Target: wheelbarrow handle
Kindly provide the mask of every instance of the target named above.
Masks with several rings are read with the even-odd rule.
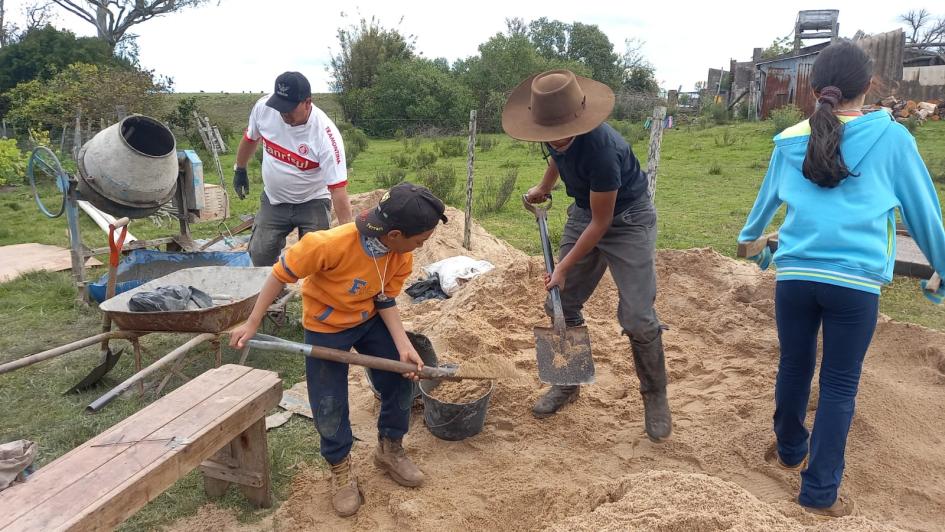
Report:
[[[456,372],[456,368],[433,367],[425,367],[419,372],[414,364],[346,351],[285,340],[277,337],[261,334],[257,334],[246,343],[250,347],[263,350],[300,354],[314,358],[355,365],[402,374],[407,373],[418,373],[419,378],[428,379],[437,379],[453,377]]]

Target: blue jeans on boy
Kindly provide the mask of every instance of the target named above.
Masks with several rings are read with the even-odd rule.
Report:
[[[801,474],[801,485],[798,502],[804,506],[822,508],[831,506],[836,500],[843,473],[845,446],[855,407],[855,399],[864,358],[876,326],[879,297],[875,294],[824,283],[804,281],[778,281],[776,285],[776,317],[781,353],[775,391],[774,428],[780,460],[789,465],[800,463],[809,452],[808,466]],[[812,434],[804,426],[810,391],[810,385],[816,365],[817,337],[822,324],[823,330],[823,353],[819,380],[820,393]]]
[[[320,452],[327,462],[334,464],[341,462],[349,453],[353,443],[353,438],[349,417],[348,386],[348,365],[335,362],[306,357],[306,370],[308,395],[316,427],[321,439]],[[387,328],[378,315],[357,326],[337,333],[322,333],[305,330],[305,343],[347,351],[353,347],[357,352],[399,361],[399,353]],[[380,436],[394,439],[401,439],[408,431],[412,394],[411,382],[399,374],[385,371],[370,370],[373,384],[381,396],[381,406],[377,425]]]

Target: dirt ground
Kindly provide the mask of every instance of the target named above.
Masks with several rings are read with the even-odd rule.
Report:
[[[331,511],[328,472],[312,466],[295,477],[290,498],[259,524],[240,525],[230,513],[208,503],[197,516],[173,524],[175,530],[484,530],[945,530],[945,334],[882,317],[865,365],[849,442],[842,490],[857,501],[857,516],[824,522],[803,512],[791,500],[797,493],[799,477],[765,463],[762,452],[772,439],[771,421],[778,350],[773,317],[773,275],[706,249],[659,252],[657,259],[659,286],[657,310],[669,329],[664,335],[675,433],[667,443],[653,444],[643,434],[641,401],[627,341],[615,320],[617,292],[608,275],[585,308],[597,370],[597,383],[584,388],[579,400],[548,420],[533,419],[529,408],[545,388],[537,381],[532,326],[548,323],[542,312],[541,259],[529,258],[476,227],[472,256],[493,261],[498,268],[472,281],[450,300],[400,304],[408,328],[429,335],[441,356],[463,361],[487,353],[508,357],[523,377],[497,382],[483,433],[461,442],[439,441],[423,425],[422,412],[417,408],[405,444],[411,457],[427,474],[427,483],[419,489],[403,489],[377,470],[371,460],[378,406],[361,371],[351,371],[351,415],[357,442],[352,454],[367,502],[355,517],[341,520]],[[416,267],[462,252],[462,215],[451,209],[451,221],[417,254]],[[816,405],[816,381],[809,417],[811,423]]]

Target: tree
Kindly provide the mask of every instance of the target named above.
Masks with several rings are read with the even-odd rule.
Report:
[[[10,102],[10,110],[6,115],[6,119],[15,123],[26,125],[57,126],[74,119],[75,111],[81,108],[84,119],[96,122],[102,119],[108,122],[114,121],[116,106],[122,106],[129,112],[146,112],[156,108],[156,95],[169,89],[161,80],[156,80],[151,72],[113,66],[73,63],[46,81],[36,79],[20,83],[4,95]]]
[[[339,28],[337,33],[340,51],[330,59],[330,68],[333,80],[332,85],[334,90],[340,93],[340,99],[344,114],[350,121],[357,122],[361,117],[361,101],[362,91],[371,87],[380,68],[388,62],[406,60],[413,57],[414,37],[405,37],[398,30],[383,28],[375,18],[368,20],[362,17],[357,25]]]
[[[384,63],[376,73],[373,87],[362,89],[363,107],[363,123],[359,125],[370,135],[388,136],[407,125],[415,125],[419,122],[425,122],[431,125],[460,128],[465,125],[473,100],[469,89],[462,85],[456,77],[445,71],[433,61],[421,58],[413,58]]]
[[[46,26],[42,28],[30,30],[16,42],[0,49],[0,87],[0,92],[4,92],[22,82],[35,79],[47,80],[70,64],[78,62],[98,65],[129,66],[112,55],[107,43],[97,38],[88,37],[78,38],[71,32],[64,30],[58,30],[51,26]]]
[[[642,53],[643,41],[633,38],[627,38],[625,42],[625,51],[620,60],[620,65],[623,71],[622,88],[634,92],[641,92],[652,94],[659,92],[659,85],[655,77],[655,69],[649,62]]]
[[[772,59],[792,51],[793,47],[788,45],[788,43],[792,42],[789,36],[787,36],[782,38],[774,39],[771,45],[762,51],[762,59]]]
[[[51,0],[67,11],[92,24],[96,28],[98,36],[106,42],[113,52],[131,27],[161,15],[177,12],[190,7],[194,7],[205,4],[209,0]]]
[[[899,20],[907,26],[907,42],[921,44],[940,43],[945,42],[945,16],[935,19],[925,8],[917,10],[911,10],[906,13],[899,16]],[[937,46],[940,52],[945,51],[945,46]]]
[[[18,40],[31,30],[42,28],[50,24],[55,17],[51,11],[52,1],[46,1],[34,3],[30,3],[24,6],[22,12],[25,23],[23,27],[12,21],[8,15],[4,0],[0,0],[0,46],[5,46]]]
[[[567,59],[580,62],[590,69],[592,78],[608,85],[613,88],[618,88],[622,81],[622,73],[618,63],[619,57],[614,52],[613,45],[607,36],[595,25],[589,25],[576,22],[571,25]]]

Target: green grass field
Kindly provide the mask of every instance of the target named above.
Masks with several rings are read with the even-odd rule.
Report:
[[[768,123],[746,123],[712,127],[683,126],[665,133],[657,189],[660,248],[710,247],[734,257],[735,239],[752,204],[770,155],[772,132]],[[104,392],[105,388],[68,397],[60,394],[96,364],[98,347],[0,376],[0,399],[5,407],[0,415],[0,442],[24,438],[39,442],[39,465],[45,464],[134,412],[153,397],[119,399],[95,416],[82,413],[84,406]],[[78,305],[68,272],[30,274],[0,285],[0,363],[96,333],[100,325],[100,316],[96,309]],[[532,255],[540,252],[533,220],[522,208],[518,196],[539,180],[545,165],[537,146],[490,134],[496,145],[491,150],[475,153],[477,191],[487,179],[500,179],[513,165],[519,171],[513,194],[500,211],[475,216],[489,231]],[[68,246],[65,219],[48,220],[37,211],[27,186],[0,189],[0,245],[34,242]],[[308,421],[296,417],[286,425],[269,433],[276,498],[285,499],[289,483],[299,463],[318,463],[316,434]],[[190,474],[123,525],[126,530],[147,530],[181,516],[193,514],[205,500],[198,475]],[[349,180],[352,193],[376,189],[375,176],[392,168],[391,156],[433,149],[433,139],[375,140],[355,159]],[[931,306],[921,297],[916,279],[897,278],[882,296],[882,311],[894,318],[945,330],[945,310]],[[937,181],[940,199],[945,199],[945,122],[922,125],[916,134],[920,149]],[[202,106],[239,129],[257,95],[198,94]],[[303,378],[304,368],[295,356],[270,355],[251,357],[252,365],[281,373],[287,387]],[[259,165],[254,159],[250,167],[252,195],[242,201],[231,195],[231,226],[239,222],[238,215],[255,212],[261,188]],[[154,335],[144,338],[147,359],[151,361],[185,340],[186,336]],[[140,239],[173,234],[177,224],[136,220],[131,229]],[[251,511],[233,491],[220,503],[239,511],[241,519],[253,520],[266,513]],[[464,155],[440,160],[436,164],[453,166],[457,176],[457,198],[465,185],[466,163]],[[192,376],[212,366],[212,355],[204,351],[190,357],[184,371]],[[563,191],[558,190],[550,224],[554,236],[560,233],[566,205]],[[125,356],[107,379],[111,387],[133,374],[131,356]],[[89,245],[104,246],[105,236],[83,215],[82,229]],[[220,231],[216,222],[194,225],[195,237],[213,236]],[[301,339],[301,330],[289,325],[274,332],[291,339]],[[220,182],[209,157],[204,157],[206,181]],[[638,156],[645,157],[645,139],[633,145]],[[233,168],[233,151],[222,159],[223,168]],[[231,363],[239,357],[228,350],[224,360]],[[416,171],[407,171],[407,179],[417,179]],[[102,272],[101,267],[89,275],[96,279]],[[172,388],[181,382],[172,378]]]

